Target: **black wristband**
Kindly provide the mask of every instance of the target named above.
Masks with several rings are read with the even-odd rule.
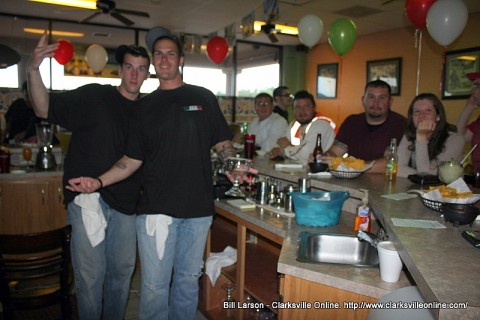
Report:
[[[100,188],[99,189],[103,188],[103,184],[102,180],[98,177],[96,178],[100,183]]]

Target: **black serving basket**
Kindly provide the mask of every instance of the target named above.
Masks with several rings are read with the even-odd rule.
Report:
[[[480,213],[480,209],[470,204],[446,203],[442,203],[441,208],[441,212],[443,213],[445,221],[452,222],[454,226],[465,225],[472,225],[475,220]]]

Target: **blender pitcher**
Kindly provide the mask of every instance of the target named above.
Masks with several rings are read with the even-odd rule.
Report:
[[[36,161],[36,167],[40,169],[47,170],[52,169],[56,167],[56,163],[53,151],[52,141],[54,132],[54,125],[46,122],[41,122],[36,124],[37,141],[39,146],[39,150],[37,154]]]

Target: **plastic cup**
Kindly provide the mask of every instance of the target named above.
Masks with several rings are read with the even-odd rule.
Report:
[[[403,264],[392,242],[388,241],[383,241],[385,242],[380,242],[377,246],[378,253],[380,266],[380,273],[382,281],[391,282],[397,282],[399,279]]]
[[[244,135],[244,148],[245,158],[249,159],[253,159],[253,157],[255,153],[255,135],[251,134],[248,134]]]

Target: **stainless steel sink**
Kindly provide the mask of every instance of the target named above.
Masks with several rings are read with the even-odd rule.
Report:
[[[366,241],[360,241],[355,235],[331,233],[324,233],[305,231],[300,233],[299,238],[299,243],[297,257],[297,261],[312,263],[329,263],[344,264],[361,267],[375,267],[379,263],[377,250]]]

